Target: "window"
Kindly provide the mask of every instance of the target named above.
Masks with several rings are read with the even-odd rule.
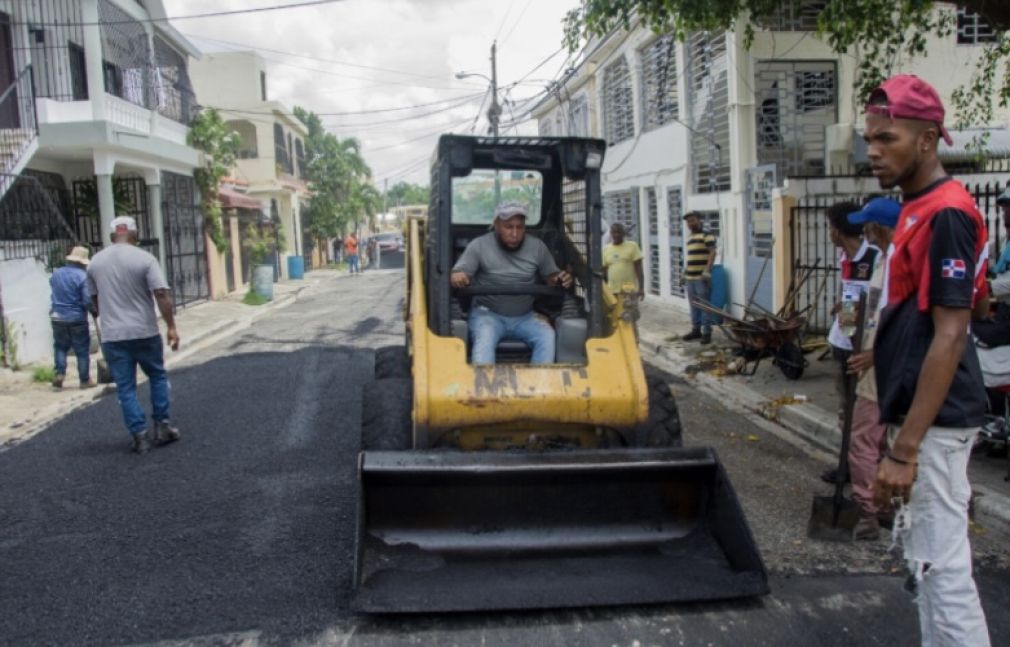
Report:
[[[683,272],[684,258],[682,191],[680,187],[672,187],[667,190],[667,199],[670,263],[670,286],[672,295],[684,297],[684,289],[681,283],[681,277]]]
[[[989,24],[978,14],[970,11],[960,6],[957,10],[957,44],[971,44],[969,45],[996,42],[997,34]]]
[[[677,75],[675,41],[672,35],[666,35],[659,38],[640,52],[642,75],[643,112],[642,117],[643,130],[647,131],[663,125],[677,118],[678,114]]]
[[[640,243],[640,233],[638,225],[638,189],[608,192],[603,197],[603,215],[608,226],[617,223],[624,225],[627,239]]]
[[[518,180],[510,171],[497,171],[489,169],[476,169],[467,177],[456,177],[452,179],[452,223],[457,224],[488,225],[493,222],[496,201],[495,194],[497,184],[500,197],[497,202],[514,201],[525,205],[528,210],[526,222],[527,226],[536,226],[541,220],[542,176],[538,170],[523,170]]]
[[[659,273],[660,263],[660,252],[658,224],[658,202],[655,188],[649,186],[646,190],[647,211],[649,231],[648,251],[649,262],[647,282],[649,293],[657,296],[660,292],[660,277]]]
[[[281,171],[291,174],[292,172],[291,159],[288,153],[284,131],[280,124],[274,123],[274,129],[275,151],[275,161]]]
[[[299,178],[305,178],[306,171],[305,164],[305,157],[303,144],[301,139],[295,139],[295,155],[297,162],[297,173]]]
[[[84,48],[72,42],[68,42],[68,51],[70,68],[72,100],[77,101],[87,100],[88,96],[86,66]]]
[[[757,154],[759,164],[775,164],[778,178],[818,175],[825,171],[826,139],[826,128],[837,122],[837,75],[834,61],[812,62],[758,61],[755,65],[755,81],[754,86],[756,106]]]
[[[691,125],[691,166],[694,191],[700,193],[723,191],[730,189],[730,155],[728,93],[728,64],[725,33],[695,32],[688,39],[687,46]]]
[[[818,15],[823,12],[827,3],[826,0],[780,0],[779,5],[770,15],[762,18],[758,22],[759,26],[765,29],[775,31],[816,31],[818,27]]]
[[[604,72],[603,89],[603,102],[605,137],[608,143],[612,145],[630,138],[634,136],[634,112],[632,82],[626,59],[622,57],[607,67]]]
[[[570,135],[577,137],[590,137],[588,99],[584,94],[571,100],[568,105],[571,124]]]

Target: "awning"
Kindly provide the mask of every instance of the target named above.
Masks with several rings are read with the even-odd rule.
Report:
[[[223,208],[228,209],[250,209],[259,211],[263,211],[263,204],[259,201],[232,189],[224,187],[219,187],[219,197]]]

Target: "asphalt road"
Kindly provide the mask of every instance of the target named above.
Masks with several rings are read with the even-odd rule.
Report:
[[[915,613],[884,541],[854,547],[806,542],[803,531],[820,464],[754,421],[727,412],[683,382],[676,382],[688,442],[716,445],[734,482],[772,574],[773,594],[762,599],[730,603],[408,618],[368,618],[349,613],[361,384],[372,374],[372,348],[401,340],[402,272],[367,271],[359,277],[328,276],[294,303],[171,372],[175,418],[184,440],[143,457],[131,456],[115,398],[107,397],[20,444],[0,450],[0,644],[72,644],[258,644],[773,645],[910,645],[918,641]],[[976,535],[977,570],[994,644],[1010,644],[1010,579],[1004,547],[995,537]]]

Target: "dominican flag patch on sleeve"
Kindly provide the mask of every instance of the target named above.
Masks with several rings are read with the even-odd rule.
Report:
[[[943,278],[960,279],[964,279],[966,276],[966,265],[963,259],[942,259],[942,270],[941,274]]]

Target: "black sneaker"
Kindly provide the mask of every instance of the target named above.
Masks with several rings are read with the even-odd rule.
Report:
[[[150,449],[151,445],[149,432],[146,430],[133,435],[133,439],[132,452],[138,454],[146,454]]]
[[[836,484],[838,481],[838,468],[833,468],[824,472],[820,475],[820,479],[827,483],[832,484]],[[847,484],[851,479],[846,479]]]
[[[710,333],[708,334],[704,334],[702,335],[700,340],[700,344],[705,345],[710,344],[711,342],[711,335]]]
[[[169,421],[155,421],[155,445],[162,446],[177,441],[182,437],[178,429],[170,425]]]
[[[689,333],[680,338],[684,341],[691,341],[702,338],[701,330],[694,329]]]

